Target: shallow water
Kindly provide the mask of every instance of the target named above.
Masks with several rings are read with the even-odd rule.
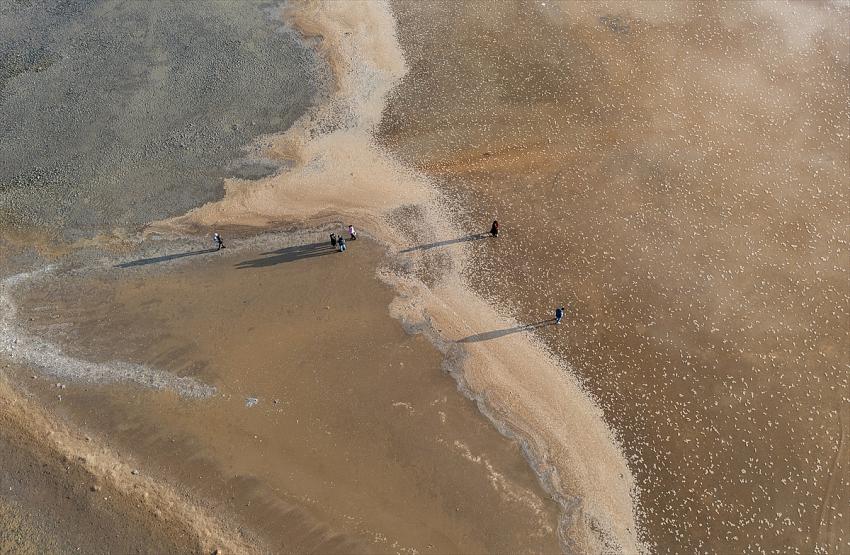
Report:
[[[381,140],[404,160],[438,178],[474,231],[485,231],[494,217],[504,224],[498,242],[471,242],[476,257],[471,283],[528,322],[539,321],[564,302],[569,310],[564,326],[537,331],[573,367],[619,433],[641,490],[639,498],[647,542],[661,552],[823,549],[832,553],[850,549],[850,473],[847,461],[850,388],[847,355],[850,308],[847,268],[848,87],[849,9],[835,5],[635,3],[394,3],[399,35],[410,70],[384,114]]]

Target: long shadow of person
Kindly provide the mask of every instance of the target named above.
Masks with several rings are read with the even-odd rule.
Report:
[[[402,254],[417,251],[422,251],[460,243],[469,242],[487,238],[489,235],[485,233],[480,233],[478,234],[472,234],[464,237],[415,246],[399,251]]]
[[[279,264],[336,253],[337,252],[329,243],[322,242],[283,248],[261,254],[262,258],[258,258],[239,262],[236,266],[237,269],[242,269],[266,267]]]
[[[485,341],[494,339],[516,333],[531,331],[537,328],[554,324],[554,319],[549,319],[530,324],[521,325],[516,327],[490,331],[477,334],[466,337],[457,341],[457,343],[468,343]]]
[[[191,251],[180,253],[136,260],[115,265],[116,268],[129,268],[133,267],[166,262],[177,259],[215,252],[219,249],[213,248],[195,251]]]

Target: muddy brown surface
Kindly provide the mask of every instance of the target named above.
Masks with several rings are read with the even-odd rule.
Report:
[[[48,407],[135,460],[140,472],[165,477],[203,498],[217,514],[233,514],[242,529],[255,532],[275,549],[289,552],[558,553],[557,507],[542,490],[515,443],[502,437],[456,389],[454,381],[441,370],[442,356],[421,336],[408,336],[387,311],[393,294],[373,276],[380,259],[377,247],[359,239],[343,255],[320,243],[249,253],[226,251],[197,256],[188,263],[155,262],[55,280],[24,294],[21,316],[33,332],[53,338],[67,353],[95,360],[126,360],[150,365],[216,385],[219,393],[205,400],[183,400],[172,394],[127,386],[68,385],[63,389],[45,379],[33,386]]]
[[[3,405],[0,409],[0,553],[47,553],[179,553],[199,552],[200,548],[194,536],[185,530],[180,523],[166,522],[141,507],[132,499],[82,467],[78,458],[68,457],[50,446],[43,434],[50,433],[29,425],[11,408],[5,379],[0,382]]]
[[[849,47],[847,9],[828,5],[644,3],[426,3],[399,1],[392,3],[410,71],[385,112],[381,140],[407,162],[437,178],[472,231],[485,231],[496,217],[503,225],[499,240],[471,243],[476,255],[470,282],[528,323],[550,316],[556,306],[568,306],[564,325],[539,331],[551,348],[572,365],[619,434],[641,489],[638,498],[647,543],[657,552],[850,552],[850,479],[848,443],[850,408],[847,178]]]

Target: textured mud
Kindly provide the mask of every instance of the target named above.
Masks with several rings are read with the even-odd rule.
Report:
[[[135,228],[147,222],[180,213],[221,195],[224,176],[254,178],[276,171],[277,166],[265,160],[246,160],[242,148],[259,135],[285,129],[307,109],[322,86],[323,75],[317,55],[279,20],[280,5],[269,2],[217,1],[166,1],[122,2],[114,0],[30,1],[0,0],[0,176],[0,227],[47,229],[73,238],[119,227]]]
[[[437,177],[471,221],[467,232],[484,232],[495,217],[504,224],[498,241],[469,242],[475,254],[471,284],[527,322],[537,322],[565,303],[569,309],[564,325],[536,329],[554,351],[572,363],[619,433],[638,482],[647,542],[659,552],[850,552],[850,475],[847,468],[847,423],[850,410],[847,180],[848,176],[850,11],[841,4],[633,2],[433,3],[393,2],[409,71],[384,114],[382,140],[404,160]],[[484,340],[526,329],[494,329]]]

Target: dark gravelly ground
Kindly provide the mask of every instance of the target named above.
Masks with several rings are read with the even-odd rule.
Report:
[[[119,227],[134,229],[147,222],[183,212],[221,196],[223,176],[234,175],[255,178],[276,170],[272,164],[244,162],[241,148],[258,135],[285,129],[307,109],[323,86],[325,70],[317,56],[279,19],[280,4],[242,0],[170,1],[142,0],[0,0],[0,228],[48,229],[72,239]]]

